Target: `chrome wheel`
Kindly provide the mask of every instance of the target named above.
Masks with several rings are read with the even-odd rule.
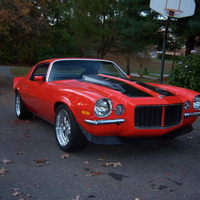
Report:
[[[17,117],[18,116],[20,116],[21,112],[20,107],[21,109],[21,102],[19,94],[16,94],[15,105],[15,109]]]
[[[33,114],[27,109],[19,93],[20,92],[16,92],[15,99],[15,110],[16,116],[20,119],[28,119],[32,118]]]
[[[61,109],[61,111],[60,109],[56,116],[56,125],[55,130],[56,128],[56,133],[57,139],[59,143],[61,146],[65,146],[69,143],[70,139],[71,131],[70,119],[68,114],[66,110],[65,109]]]
[[[56,111],[55,122],[54,124],[55,130],[56,139],[59,147],[64,151],[70,152],[75,151],[81,150],[81,149],[85,148],[86,145],[88,141],[87,140],[81,130],[74,116],[69,107],[63,104],[62,104],[60,105],[59,105]]]

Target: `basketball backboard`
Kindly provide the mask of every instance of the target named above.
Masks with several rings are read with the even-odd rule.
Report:
[[[179,18],[188,17],[194,15],[195,9],[195,5],[196,7],[194,0],[151,0],[150,3],[150,8],[154,10],[164,16]]]

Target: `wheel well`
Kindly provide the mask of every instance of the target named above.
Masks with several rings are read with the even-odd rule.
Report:
[[[57,108],[61,105],[64,105],[68,107],[73,114],[75,113],[73,113],[73,109],[71,109],[69,105],[65,103],[61,102],[56,102],[54,106],[54,112],[56,113]]]
[[[65,105],[61,102],[56,102],[54,106],[54,110],[56,113],[56,111],[60,104],[61,106],[61,104]]]
[[[55,113],[57,109],[60,105],[64,105],[68,107],[69,109],[69,107],[66,103],[60,102],[56,102],[54,106],[54,109]],[[71,109],[70,108],[70,110],[71,110]]]

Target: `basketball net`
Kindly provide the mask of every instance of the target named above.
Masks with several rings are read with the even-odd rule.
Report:
[[[177,9],[168,8],[168,0],[166,0],[166,2],[165,9],[163,10],[165,10],[167,15],[170,17],[176,17],[176,16],[181,14],[182,13],[184,12],[180,10],[181,2],[181,0],[179,0],[179,4]]]

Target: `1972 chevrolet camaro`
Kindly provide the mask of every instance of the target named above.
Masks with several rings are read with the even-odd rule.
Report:
[[[15,108],[16,114],[19,119],[24,119],[31,118],[34,114],[54,124],[57,143],[62,150],[67,151],[75,151],[83,149],[86,145],[88,141],[98,144],[121,144],[133,138],[171,138],[188,133],[192,131],[192,124],[200,114],[200,94],[194,91],[182,88],[166,85],[147,83],[133,80],[124,73],[121,68],[111,61],[96,59],[62,58],[60,59],[51,59],[43,61],[35,65],[25,77],[16,77],[13,81],[13,87],[15,91]]]

